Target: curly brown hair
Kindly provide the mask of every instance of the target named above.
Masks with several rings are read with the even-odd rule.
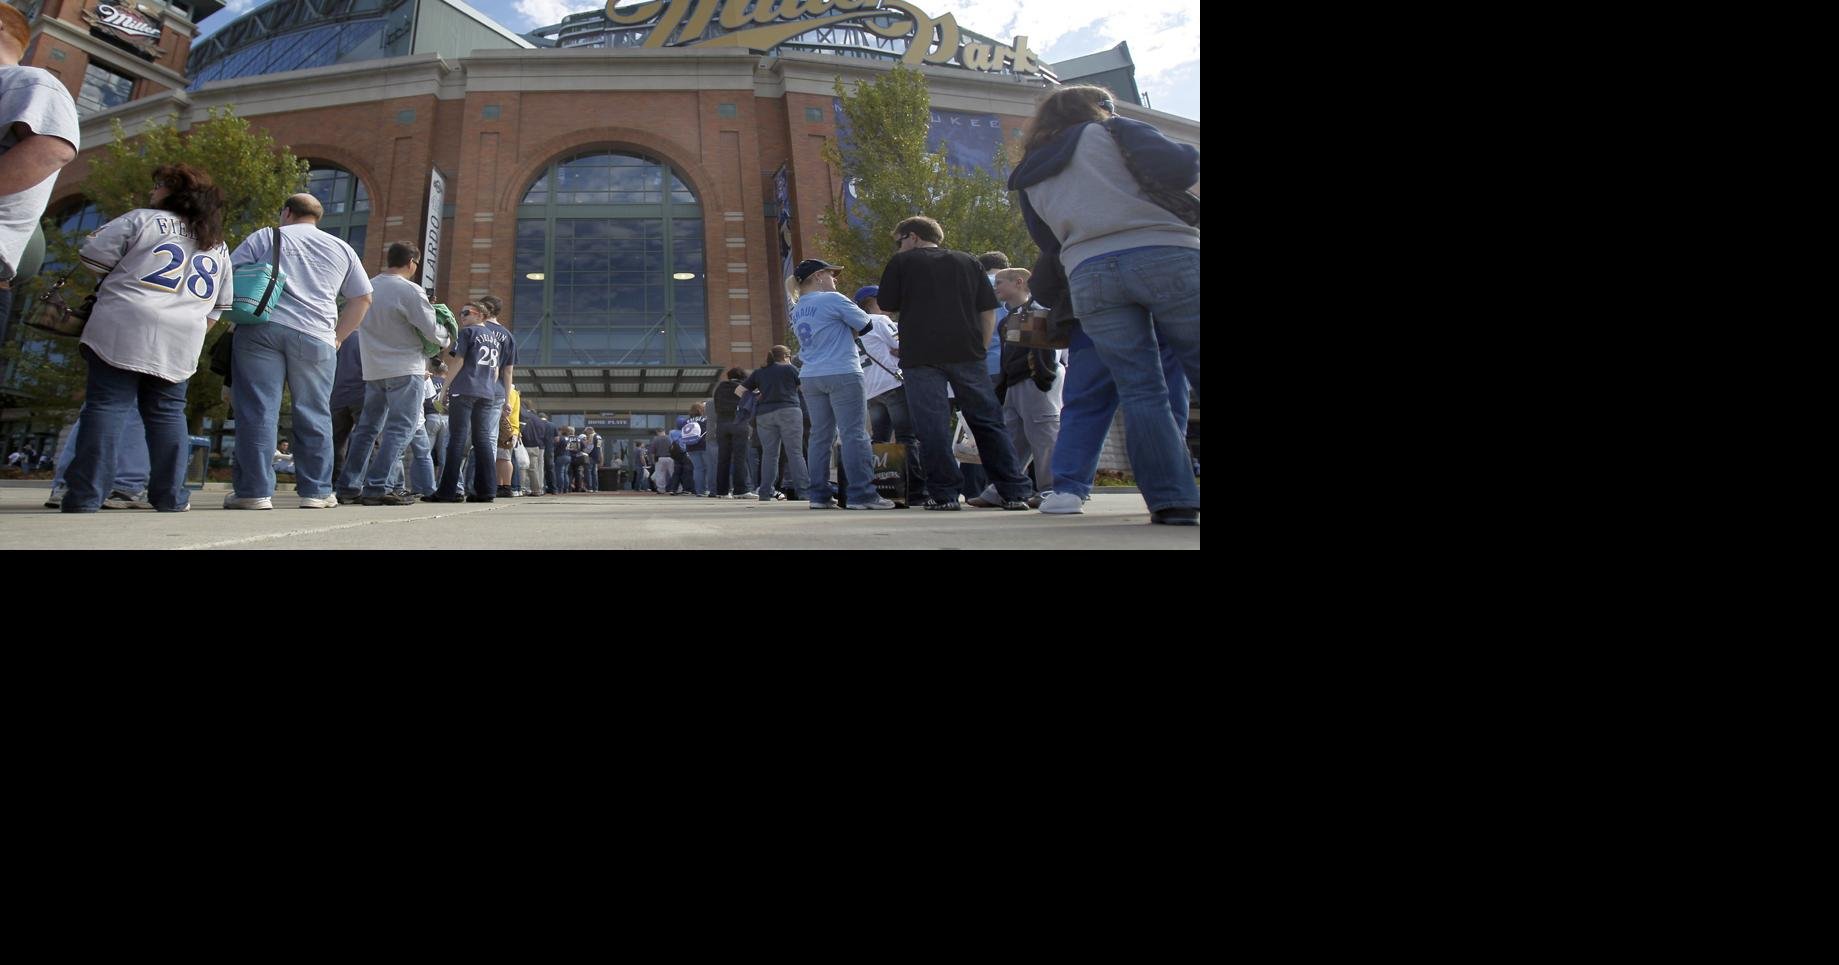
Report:
[[[170,193],[157,207],[180,215],[186,222],[200,251],[213,248],[224,241],[224,197],[208,174],[186,164],[163,165],[153,172],[153,182],[156,187],[166,187]]]

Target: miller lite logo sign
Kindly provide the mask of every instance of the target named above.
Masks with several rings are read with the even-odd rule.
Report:
[[[85,10],[83,16],[90,26],[92,35],[112,42],[151,60],[163,54],[156,46],[161,36],[162,26],[156,21],[148,20],[127,6],[98,2],[93,11]]]

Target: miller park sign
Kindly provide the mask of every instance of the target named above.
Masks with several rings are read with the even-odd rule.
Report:
[[[615,9],[620,0],[608,0],[604,14],[612,23],[625,26],[654,25],[642,46],[649,48],[671,46],[736,47],[765,52],[804,33],[839,25],[851,25],[888,40],[907,40],[906,64],[957,64],[972,70],[994,72],[1009,69],[1017,74],[1051,76],[1036,55],[1027,48],[1027,37],[1018,35],[1010,45],[963,42],[953,13],[934,18],[906,0],[754,0],[653,0]],[[703,37],[713,21],[726,32],[712,38]]]
[[[81,16],[90,27],[92,35],[110,42],[149,60],[154,60],[167,52],[157,46],[162,34],[160,22],[147,20],[128,7],[107,3],[96,3],[92,9],[82,11]]]

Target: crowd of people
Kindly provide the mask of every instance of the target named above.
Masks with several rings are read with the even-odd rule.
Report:
[[[233,302],[233,267],[278,262],[286,285],[265,323],[235,326],[228,385],[236,426],[230,510],[273,510],[277,473],[291,474],[300,509],[468,502],[620,489],[721,499],[806,500],[812,510],[890,510],[896,505],[876,492],[876,444],[905,446],[920,490],[909,499],[930,512],[974,507],[1069,516],[1083,512],[1115,412],[1123,409],[1131,467],[1156,524],[1198,525],[1200,492],[1185,441],[1189,390],[1199,385],[1199,228],[1161,198],[1199,183],[1199,152],[1117,112],[1104,88],[1074,85],[1046,96],[1027,129],[1024,156],[1009,180],[1041,257],[1028,269],[1000,254],[953,251],[939,222],[920,213],[901,222],[888,240],[895,249],[879,278],[844,294],[840,266],[812,257],[784,280],[798,351],[775,344],[756,369],[730,368],[708,398],[644,440],[605,440],[593,426],[556,425],[516,388],[517,341],[490,294],[458,306],[450,327],[416,281],[422,252],[407,242],[387,246],[384,270],[369,278],[349,244],[317,226],[324,209],[311,193],[287,198],[274,227],[254,232],[230,252],[224,242],[224,197],[208,173],[180,163],[156,169],[145,205],[104,224],[82,243],[81,259],[101,280],[79,351],[88,368],[84,405],[58,459],[25,445],[7,453],[8,467],[57,467],[49,505],[69,514],[124,508],[187,511],[185,394],[204,342]],[[75,115],[55,77],[17,65],[18,34],[10,17],[0,44],[0,101],[10,122],[0,152],[0,293],[15,269],[20,231],[41,216],[52,179],[77,148]],[[1067,349],[1022,343],[1018,332],[1033,316],[1073,316]],[[276,442],[284,389],[291,398],[292,441]]]

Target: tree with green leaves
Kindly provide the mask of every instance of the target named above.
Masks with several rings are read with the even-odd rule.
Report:
[[[825,145],[824,159],[854,193],[846,213],[840,198],[832,198],[822,220],[821,252],[805,254],[846,266],[847,289],[876,283],[894,251],[893,232],[898,223],[916,214],[932,217],[944,227],[946,247],[975,254],[993,250],[1004,252],[1015,267],[1031,267],[1038,251],[1026,231],[1019,205],[1006,189],[1007,176],[1015,160],[1007,146],[999,146],[988,171],[958,169],[949,163],[944,147],[929,153],[926,149],[931,110],[927,81],[919,71],[903,67],[848,92],[839,77],[835,86],[847,127]]]
[[[163,165],[185,163],[208,173],[225,196],[225,243],[233,251],[249,233],[275,224],[285,199],[303,189],[309,165],[228,108],[211,110],[208,120],[182,133],[170,124],[157,126],[129,139],[118,120],[112,123],[113,140],[102,157],[93,159],[83,192],[107,220],[146,205],[154,171]],[[45,414],[67,411],[73,416],[81,401],[87,373],[72,343],[64,339],[51,346],[28,334],[29,342],[9,344],[4,352],[15,364],[14,385],[18,394],[33,399],[35,409]],[[188,385],[188,426],[196,432],[206,417],[223,418],[222,380],[207,368],[211,346],[229,327],[222,322],[204,345],[199,367]],[[47,267],[22,295],[36,294],[63,276],[65,266],[77,265],[84,234],[63,231],[47,220]],[[65,290],[74,305],[94,290],[97,280],[84,269],[76,270]]]

